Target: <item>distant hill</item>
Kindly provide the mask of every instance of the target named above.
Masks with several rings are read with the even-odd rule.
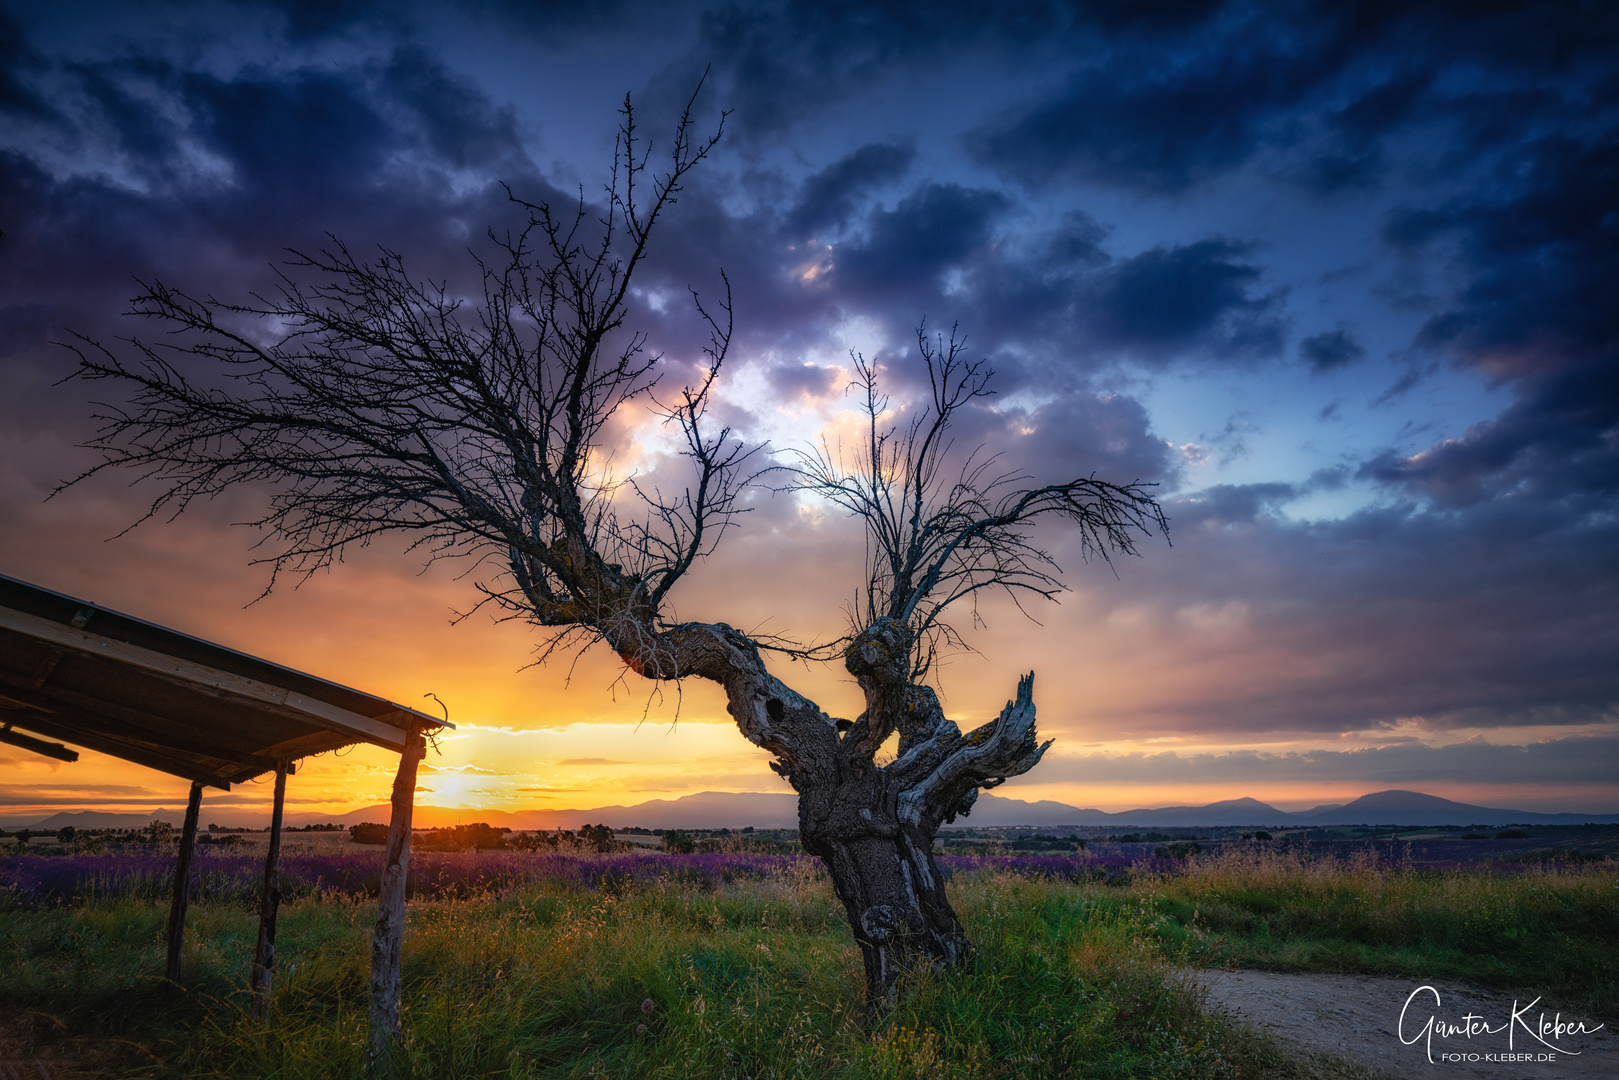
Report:
[[[82,829],[141,829],[157,818],[179,827],[184,821],[184,809],[176,811],[160,808],[152,811],[137,813],[122,813],[91,811],[59,812],[37,822],[4,826],[12,829],[24,827],[49,831],[56,831],[67,825]]]
[[[1474,806],[1412,791],[1392,790],[1365,795],[1344,805],[1326,805],[1300,813],[1288,813],[1249,797],[1197,806],[1174,806],[1112,813],[1050,801],[1024,801],[982,792],[969,818],[957,818],[956,827],[1016,826],[1247,827],[1318,825],[1473,825],[1619,823],[1619,815],[1549,814]],[[684,797],[576,810],[482,810],[417,806],[414,813],[415,825],[428,828],[480,822],[519,830],[577,828],[585,824],[655,828],[797,828],[797,796],[784,792],[704,792]],[[142,828],[156,817],[179,826],[184,811],[161,809],[143,813],[62,812],[35,823],[19,823],[8,826],[55,830],[69,824],[81,828]],[[288,814],[289,827],[328,822],[343,825],[389,821],[389,804],[374,804],[339,815]],[[239,812],[234,808],[211,809],[204,801],[202,822],[263,828],[268,822],[268,814]]]
[[[1046,800],[1032,802],[996,795],[990,792],[980,792],[969,817],[956,819],[955,826],[977,827],[1023,825],[1043,826],[1087,825],[1104,823],[1110,817],[1106,812],[1094,809],[1079,809],[1067,804]]]
[[[1108,824],[1151,826],[1251,826],[1278,825],[1291,820],[1292,815],[1251,797],[1220,801],[1202,806],[1183,806],[1153,809],[1140,809],[1109,815]]]
[[[1294,816],[1299,822],[1318,825],[1389,824],[1432,825],[1574,824],[1590,822],[1609,823],[1619,822],[1619,815],[1551,814],[1474,806],[1412,791],[1390,790],[1366,795],[1342,806],[1322,808]]]

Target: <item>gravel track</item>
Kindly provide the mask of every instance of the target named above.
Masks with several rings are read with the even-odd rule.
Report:
[[[1515,1007],[1523,1011],[1537,993],[1504,994],[1436,980],[1428,982],[1350,975],[1296,974],[1249,971],[1192,971],[1187,974],[1207,991],[1209,1004],[1220,1007],[1306,1053],[1333,1055],[1397,1080],[1432,1077],[1436,1080],[1619,1080],[1619,1033],[1613,1020],[1562,1008],[1563,1024],[1582,1022],[1587,1030],[1606,1024],[1593,1034],[1566,1033],[1557,1039],[1548,1031],[1546,1041],[1573,1053],[1557,1053],[1535,1041],[1524,1028],[1555,1022],[1560,1003],[1547,998],[1521,1014],[1523,1023],[1513,1026],[1513,1047],[1509,1052],[1507,1031],[1496,1031],[1509,1023]],[[1468,1013],[1480,1018],[1493,1032],[1444,1037],[1436,1023],[1431,1043],[1433,1063],[1423,1033],[1430,1017],[1461,1027]],[[1535,1058],[1551,1053],[1556,1060],[1502,1060],[1509,1055],[1527,1052]],[[1441,997],[1436,1006],[1433,993],[1412,993],[1422,985],[1432,985]],[[1406,1008],[1403,1036],[1410,1044],[1401,1044],[1401,1008]]]

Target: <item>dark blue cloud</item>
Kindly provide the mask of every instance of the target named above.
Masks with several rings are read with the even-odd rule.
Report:
[[[906,286],[935,282],[944,271],[961,266],[988,246],[996,220],[1010,205],[1005,196],[991,190],[972,188],[953,183],[926,183],[907,195],[891,210],[877,210],[868,217],[866,235],[860,242],[838,249],[834,276],[855,290],[891,293]]]
[[[274,12],[282,18],[287,37],[294,42],[307,42],[335,36],[349,30],[388,18],[391,12],[397,11],[397,6],[380,0],[248,0],[247,6],[261,7]]]
[[[1419,66],[1356,90],[1346,105],[1326,110],[1322,123],[1325,132],[1318,149],[1307,155],[1297,174],[1306,185],[1321,194],[1330,194],[1344,189],[1370,187],[1383,177],[1388,165],[1383,147],[1385,138],[1419,115],[1421,108],[1428,103],[1429,90],[1437,74],[1432,67]]]
[[[851,315],[863,315],[885,327],[891,340],[907,341],[919,320],[958,322],[998,364],[1005,393],[1058,374],[1066,389],[1080,390],[1085,375],[1127,361],[1158,367],[1182,361],[1243,364],[1279,355],[1286,332],[1281,290],[1264,288],[1265,273],[1248,245],[1218,238],[1156,248],[1118,259],[1104,247],[1109,229],[1081,210],[1066,211],[1048,228],[1032,235],[1020,233],[1013,199],[994,190],[933,181],[919,183],[890,207],[874,204],[865,193],[908,167],[910,152],[884,144],[866,146],[811,176],[780,208],[760,207],[741,219],[723,211],[720,194],[703,189],[685,198],[671,241],[650,265],[668,288],[678,288],[722,264],[731,274],[742,310],[780,336],[764,347],[779,351],[816,326],[828,328]],[[824,251],[801,247],[811,221],[833,242]]]
[[[775,137],[853,91],[884,76],[889,65],[927,51],[933,44],[958,42],[969,26],[976,35],[1021,41],[1060,28],[1067,20],[1060,4],[1006,5],[893,3],[817,3],[804,0],[782,4],[726,5],[702,13],[702,40],[691,63],[684,65],[676,82],[689,84],[692,73],[716,63],[722,97],[736,104],[735,131],[744,143]]]
[[[0,113],[21,117],[44,119],[52,118],[56,111],[27,81],[24,74],[36,72],[44,65],[42,59],[30,46],[21,27],[8,11],[0,8]]]
[[[1348,366],[1365,358],[1365,350],[1348,330],[1339,328],[1306,337],[1299,344],[1300,355],[1318,374]]]
[[[910,168],[915,156],[914,147],[883,143],[871,143],[861,147],[807,178],[801,186],[797,204],[787,215],[786,227],[790,234],[806,238],[815,234],[816,230],[829,228],[836,233],[848,227],[865,197],[877,188],[902,177]]]
[[[1180,192],[1209,176],[1245,163],[1260,144],[1263,125],[1273,111],[1293,103],[1318,75],[1313,66],[1291,58],[1242,50],[1234,54],[1223,50],[1202,57],[1167,56],[1155,64],[1139,54],[1103,67],[1087,67],[1073,75],[1062,92],[969,134],[966,145],[980,161],[1021,182],[1042,185],[1067,179],[1162,193]]]
[[[1097,275],[1083,304],[1084,322],[1096,339],[1147,360],[1161,360],[1209,345],[1232,356],[1275,356],[1281,349],[1284,328],[1276,294],[1255,294],[1262,270],[1241,258],[1249,249],[1226,240],[1207,240],[1179,246],[1155,248],[1113,264]]]
[[[1288,483],[1269,482],[1237,485],[1218,485],[1179,497],[1173,503],[1176,529],[1183,529],[1199,526],[1251,525],[1264,514],[1270,513],[1301,495],[1300,488]]]
[[[1101,246],[1109,230],[1088,213],[1076,209],[1064,213],[1057,223],[1043,235],[1043,249],[1037,260],[1044,270],[1060,273],[1095,267],[1105,264],[1110,258]]]
[[[1556,496],[1581,489],[1604,492],[1619,490],[1619,306],[1612,301],[1619,289],[1619,130],[1609,127],[1580,139],[1567,135],[1539,137],[1501,166],[1492,186],[1436,207],[1408,209],[1390,216],[1384,236],[1399,249],[1424,252],[1444,241],[1456,245],[1465,282],[1422,327],[1418,343],[1512,388],[1516,401],[1499,416],[1471,428],[1462,436],[1412,456],[1388,450],[1366,463],[1367,477],[1449,503],[1470,502],[1499,494]]]
[[[1460,240],[1470,280],[1450,304],[1423,327],[1420,341],[1428,346],[1448,349],[1476,364],[1504,365],[1498,373],[1508,376],[1587,358],[1619,341],[1619,306],[1611,303],[1612,287],[1619,278],[1619,228],[1614,191],[1619,191],[1619,128],[1608,127],[1584,139],[1563,133],[1537,138],[1520,147],[1482,190],[1437,207],[1407,210],[1392,216],[1384,233],[1392,243],[1409,249],[1452,236]],[[1550,351],[1530,348],[1540,341],[1555,341],[1559,347]],[[1619,106],[1619,94],[1606,104]]]
[[[70,328],[107,341],[138,329],[119,317],[141,278],[236,298],[272,284],[271,264],[287,246],[319,248],[330,230],[363,251],[382,241],[412,256],[417,273],[439,275],[450,261],[464,264],[467,240],[512,214],[497,180],[510,178],[532,193],[548,192],[524,156],[512,114],[414,49],[402,49],[372,61],[271,70],[249,65],[226,76],[147,56],[45,63],[28,72],[30,87],[42,79],[58,89],[56,110],[25,112],[31,135],[0,155],[0,230],[0,289],[8,300],[0,317],[0,349],[15,372],[36,371],[27,381],[48,385],[60,376],[66,352],[41,346]],[[61,393],[4,402],[5,418],[18,431],[56,423],[60,409],[82,412],[83,404]],[[51,151],[65,147],[88,165],[64,170]]]
[[[0,308],[0,358],[30,349],[44,342],[51,312],[49,307],[38,303],[12,305]]]
[[[627,25],[646,27],[659,8],[678,8],[685,5],[672,4],[665,0],[460,0],[459,6],[473,15],[497,17],[508,25],[516,25],[531,33],[554,35],[571,31],[596,31]],[[553,39],[549,44],[559,44]]]
[[[1530,502],[1574,499],[1593,513],[1604,513],[1619,487],[1619,364],[1604,362],[1521,383],[1518,400],[1496,418],[1471,426],[1463,435],[1409,455],[1388,449],[1369,458],[1358,471],[1363,478],[1398,488],[1448,506],[1460,506],[1502,496]]]
[[[1290,172],[1321,194],[1373,184],[1386,168],[1384,145],[1389,137],[1421,123],[1471,147],[1512,145],[1577,101],[1588,83],[1605,77],[1604,63],[1619,36],[1619,19],[1611,5],[1522,3],[1467,6],[1442,3],[1272,5],[1228,3],[1194,23],[1143,40],[1113,34],[1101,39],[1076,38],[1072,73],[1057,89],[1009,110],[967,136],[967,147],[982,163],[1025,185],[1077,182],[1173,196],[1262,158],[1293,161]]]
[[[366,187],[379,179],[394,141],[389,126],[370,101],[358,76],[313,70],[288,77],[265,75],[226,80],[199,74],[186,76],[184,90],[197,130],[209,147],[230,162],[235,181],[256,204],[308,206],[319,192],[321,202],[353,199],[356,187]]]
[[[1221,6],[1220,0],[1158,0],[1147,4],[1111,0],[1093,5],[1051,0],[1012,4],[985,3],[981,0],[891,0],[887,2],[793,0],[783,3],[727,4],[706,9],[702,16],[702,40],[674,83],[685,84],[706,65],[714,65],[722,96],[737,105],[736,131],[749,144],[778,137],[830,105],[893,74],[898,67],[936,63],[939,58],[987,48],[1012,54],[1055,41],[1084,42],[1098,33],[1151,41],[1207,21]]]
[[[426,163],[436,167],[482,170],[486,174],[514,178],[518,173],[529,171],[521,155],[521,141],[514,112],[509,105],[497,106],[467,78],[452,73],[417,46],[396,50],[377,78],[373,94],[387,105],[393,123],[415,133]]]

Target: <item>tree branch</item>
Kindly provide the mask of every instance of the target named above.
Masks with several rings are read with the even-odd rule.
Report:
[[[1056,560],[1034,542],[1033,527],[1042,517],[1063,520],[1077,533],[1082,556],[1110,562],[1114,554],[1135,554],[1137,537],[1167,531],[1167,522],[1147,483],[1116,485],[1092,476],[1032,487],[1025,473],[1000,467],[999,457],[975,451],[957,456],[949,432],[963,410],[990,396],[988,363],[966,359],[964,341],[953,327],[949,337],[929,339],[924,327],[918,327],[918,350],[929,376],[929,395],[901,428],[890,421],[889,400],[879,389],[879,371],[859,353],[851,353],[865,426],[860,445],[851,452],[826,444],[799,454],[788,487],[824,498],[864,522],[869,566],[863,605],[846,640],[845,663],[867,694],[867,711],[844,738],[851,754],[869,759],[907,715],[907,689],[926,677],[942,647],[964,648],[961,636],[945,617],[960,602],[970,601],[973,621],[978,622],[977,596],[986,590],[998,590],[1020,605],[1026,596],[1054,599],[1064,588]]]

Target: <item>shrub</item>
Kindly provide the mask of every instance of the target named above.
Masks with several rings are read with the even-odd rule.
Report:
[[[604,824],[582,826],[579,832],[581,841],[598,852],[607,852],[615,850],[617,846],[612,829]]]
[[[412,844],[421,850],[460,851],[470,848],[477,850],[500,850],[508,846],[504,835],[512,830],[505,827],[493,827],[485,823],[475,823],[466,825],[443,828],[419,830],[413,833]]]

